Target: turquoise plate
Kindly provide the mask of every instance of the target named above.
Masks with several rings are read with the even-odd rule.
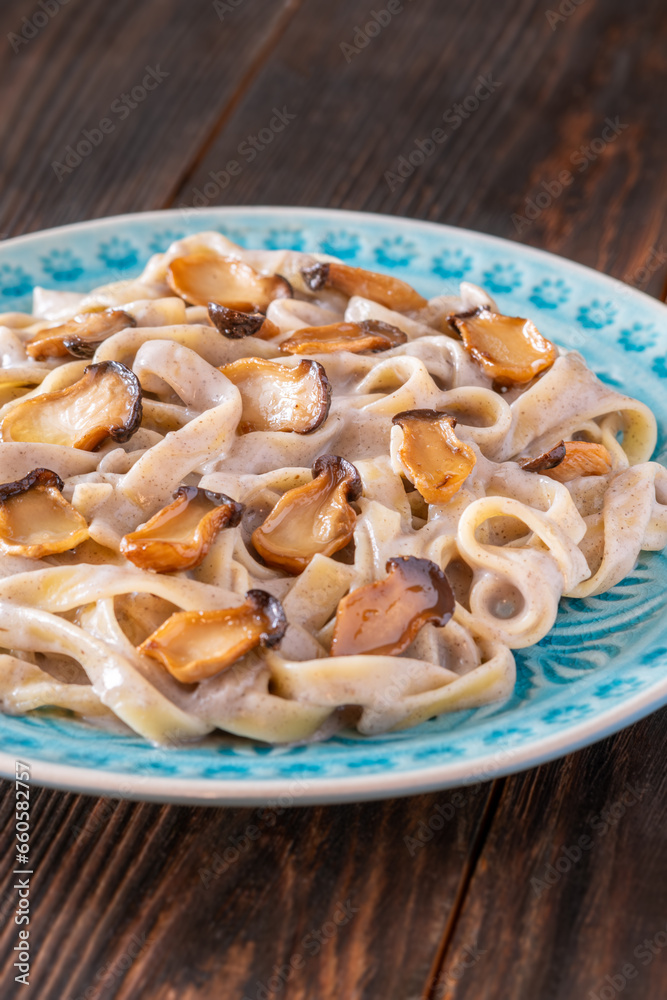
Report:
[[[524,769],[597,741],[667,703],[667,556],[645,552],[632,575],[608,593],[595,598],[563,601],[555,629],[537,646],[517,652],[518,677],[513,697],[503,704],[443,716],[410,731],[368,738],[350,732],[310,746],[272,748],[236,739],[214,739],[190,748],[157,750],[132,735],[110,735],[71,719],[38,712],[25,717],[0,716],[0,773],[13,776],[16,758],[30,762],[34,782],[83,792],[162,801],[239,804],[278,802],[285,805],[390,797],[471,782]],[[581,352],[602,379],[647,403],[657,415],[660,427],[657,459],[667,460],[667,307],[625,284],[558,257],[478,233],[406,219],[327,210],[259,207],[172,210],[104,219],[25,236],[0,245],[0,311],[29,309],[33,285],[80,290],[138,274],[150,254],[164,250],[177,237],[205,229],[217,229],[244,246],[324,251],[349,262],[404,277],[426,295],[456,290],[461,279],[483,284],[507,314],[531,316],[546,336]]]

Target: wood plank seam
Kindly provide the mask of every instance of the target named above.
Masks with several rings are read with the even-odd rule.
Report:
[[[489,796],[471,843],[471,847],[462,869],[460,883],[447,920],[443,932],[428,978],[425,984],[423,996],[424,1000],[442,1000],[443,994],[440,984],[442,973],[454,934],[490,830],[496,815],[506,780],[502,778],[493,781]]]
[[[164,209],[172,207],[178,194],[189,182],[234,113],[245,95],[256,79],[265,63],[275,49],[304,0],[286,0],[284,11],[277,23],[244,72],[229,99],[222,109],[209,134],[193,157],[190,163],[177,179],[170,193],[160,207]]]

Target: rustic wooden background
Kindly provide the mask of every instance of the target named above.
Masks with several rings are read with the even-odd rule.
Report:
[[[663,0],[407,0],[382,31],[359,51],[341,50],[388,0],[217,0],[5,0],[1,9],[0,233],[4,237],[98,216],[191,203],[211,171],[221,171],[245,138],[267,124],[276,105],[297,117],[214,201],[225,204],[326,205],[437,220],[521,240],[600,269],[660,295],[665,281],[667,7]],[[33,968],[29,988],[14,984],[13,792],[5,783],[0,804],[0,996],[88,1000],[264,1000],[278,996],[294,1000],[611,1000],[616,996],[660,1000],[667,994],[667,785],[662,761],[667,750],[667,712],[663,711],[609,740],[535,771],[465,790],[380,803],[290,810],[261,817],[251,810],[162,807],[35,790],[33,813]],[[392,192],[383,175],[440,122],[443,113],[490,74],[499,86],[431,158]],[[51,164],[108,114],[112,102],[141,82],[148,65],[169,75],[130,113],[72,174],[58,180]],[[518,233],[510,217],[570,163],[571,154],[601,134],[607,116],[627,126],[530,227]],[[422,848],[410,851],[405,843],[448,802],[447,821]],[[224,872],[215,857],[259,823],[259,839],[238,841],[239,859]],[[588,835],[590,844],[577,861],[577,844]]]

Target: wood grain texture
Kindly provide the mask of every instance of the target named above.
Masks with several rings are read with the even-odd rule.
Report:
[[[540,246],[604,270],[658,295],[667,286],[664,81],[667,11],[662,0],[586,0],[552,27],[539,0],[421,0],[404,6],[358,53],[349,51],[374,6],[357,0],[240,0],[219,18],[209,0],[70,1],[15,55],[8,40],[0,70],[4,115],[0,128],[0,233],[7,235],[100,215],[192,203],[197,192],[234,157],[244,169],[208,202],[325,205],[406,215],[463,225]],[[205,1000],[282,997],[288,1000],[516,1000],[588,999],[632,961],[639,971],[622,992],[622,997],[662,1000],[667,949],[644,966],[632,950],[665,927],[665,789],[659,763],[667,738],[666,711],[609,740],[556,764],[488,786],[394,802],[268,812],[164,807],[34,791],[34,956],[31,991],[13,983],[13,788],[0,785],[0,996],[59,1000]],[[51,165],[154,66],[170,74],[128,115],[76,169],[59,182]],[[416,145],[442,126],[448,136],[403,183],[386,177]],[[239,147],[269,123],[276,107],[296,116],[251,160]],[[565,169],[573,178],[528,227],[514,220]],[[492,79],[493,90],[455,129],[442,115],[475,93],[481,76]],[[593,845],[546,890],[533,885],[587,834]],[[602,835],[590,820],[620,803],[627,782],[645,792]],[[24,0],[0,8],[0,37],[19,30],[38,7]],[[572,158],[618,116],[624,128],[580,169]],[[285,968],[299,966],[271,984],[274,967]]]
[[[192,809],[91,799],[42,790],[35,795],[32,839],[34,859],[32,939],[39,942],[29,995],[67,1000],[84,996],[107,997],[193,1000],[202,997],[253,998],[281,992],[269,983],[277,967],[290,997],[330,1000],[341,997],[419,997],[438,951],[442,930],[455,903],[485,816],[490,787],[477,785],[461,791],[374,804],[302,809]],[[22,995],[12,981],[16,927],[8,920],[0,932],[0,995],[4,998]],[[13,832],[10,789],[5,792],[2,817],[2,884],[11,887]]]
[[[162,207],[171,200],[171,193],[224,122],[298,6],[298,0],[246,2],[221,21],[210,0],[141,0],[140,4],[129,0],[71,0],[26,43],[6,43],[0,70],[0,87],[4,110],[0,148],[0,232],[6,236],[97,216]],[[17,33],[39,8],[33,3],[4,3],[0,9],[0,38]],[[75,146],[106,117],[114,128],[76,165],[68,167],[67,148]],[[141,86],[149,68],[157,73],[149,83],[154,89],[132,98],[133,88]],[[63,164],[71,173],[54,170],[54,163]]]
[[[274,105],[286,106],[297,118],[211,202],[226,204],[251,203],[320,204],[412,216],[478,229],[548,249],[620,277],[657,295],[667,272],[667,186],[664,182],[664,137],[667,127],[664,81],[667,68],[667,9],[661,0],[645,0],[629,6],[622,0],[588,0],[552,30],[546,16],[549,5],[531,0],[503,3],[472,0],[410,4],[358,53],[344,55],[340,43],[353,44],[356,26],[366,24],[369,11],[353,0],[327,5],[307,0],[197,171],[183,186],[177,200],[189,204],[212,170],[221,170],[247,136],[267,123]],[[439,126],[448,136],[393,192],[385,176]],[[566,169],[573,179],[526,229],[511,216],[526,216],[526,206]],[[482,76],[495,88],[466,119],[442,116],[474,93]],[[594,152],[608,117],[623,127],[600,152]],[[643,271],[663,251],[663,258],[646,276]]]
[[[450,948],[445,956],[434,994],[443,1000],[521,1000],[532,996],[545,1000],[569,1000],[573,998],[611,1000],[618,993],[629,1000],[661,1000],[667,981],[667,780],[664,763],[667,746],[667,712],[663,710],[636,726],[563,761],[508,780]]]

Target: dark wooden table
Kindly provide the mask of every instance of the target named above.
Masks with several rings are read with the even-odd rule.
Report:
[[[667,9],[664,0],[376,0],[226,0],[5,0],[2,7],[1,235],[5,237],[81,219],[192,203],[201,188],[233,158],[241,142],[268,125],[276,107],[295,118],[212,199],[210,203],[322,205],[375,211],[453,223],[546,248],[662,295],[667,271],[666,168]],[[667,994],[667,781],[667,712],[663,711],[610,739],[538,770],[458,791],[379,803],[276,811],[225,871],[215,859],[259,820],[253,810],[159,806],[35,790],[33,811],[32,972],[29,988],[14,983],[13,789],[3,782],[0,809],[0,997],[99,1000],[268,999],[465,1000],[662,1000]],[[385,175],[477,87],[481,76],[492,90],[411,177],[390,184]],[[117,102],[113,130],[70,174],[53,167]],[[587,165],[530,225],[521,224],[528,203],[572,163],[577,150]],[[409,839],[448,802],[447,822],[419,849]],[[609,118],[625,127],[599,154],[586,152]],[[130,96],[151,69],[158,83],[140,102]]]

